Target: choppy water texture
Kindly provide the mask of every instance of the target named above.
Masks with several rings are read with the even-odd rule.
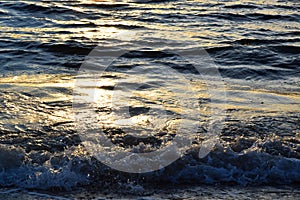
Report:
[[[67,1],[8,1],[0,0],[0,92],[0,186],[19,189],[6,190],[0,194],[8,198],[15,193],[34,196],[40,193],[19,192],[27,189],[52,191],[56,189],[78,190],[89,187],[91,191],[102,191],[105,197],[118,190],[120,194],[133,195],[146,195],[150,198],[193,198],[194,194],[208,198],[221,198],[224,193],[230,198],[252,196],[250,191],[243,189],[232,190],[211,188],[180,191],[174,196],[162,192],[161,188],[176,194],[169,186],[174,184],[176,188],[206,185],[237,185],[242,186],[275,185],[279,187],[287,184],[295,188],[300,181],[300,53],[300,31],[299,1],[260,1],[133,1],[123,2],[72,0]],[[165,168],[153,172],[141,174],[130,174],[117,171],[106,166],[93,157],[83,144],[80,136],[75,127],[77,119],[73,115],[73,90],[78,80],[84,80],[85,85],[78,85],[75,95],[85,98],[92,94],[95,101],[89,108],[94,114],[105,134],[118,150],[140,152],[154,151],[168,145],[176,135],[183,134],[193,141],[180,159]],[[97,47],[104,53],[107,49],[117,51],[127,50],[127,54],[115,60],[107,72],[98,77],[96,86],[91,70],[85,70],[76,78],[77,73],[91,51]],[[208,79],[199,78],[189,61],[167,52],[174,50],[188,51],[202,48],[212,58],[204,68],[217,67],[220,75],[207,74]],[[218,142],[207,156],[199,158],[198,153],[202,143],[207,139],[212,112],[216,108],[221,109],[224,120],[222,130],[218,135]],[[183,111],[194,117],[187,119],[192,123],[199,123],[198,130],[175,132],[176,124],[185,120],[181,115]],[[297,188],[291,195],[285,187],[266,189],[257,193],[274,193],[276,198],[299,197]],[[178,102],[183,93],[188,101],[199,105],[199,111]],[[130,116],[125,117],[136,125],[128,125],[121,114],[127,110],[122,102],[131,99],[128,104]],[[131,133],[140,131],[143,137],[133,137]],[[217,191],[217,196],[209,196],[211,190]],[[141,69],[144,73],[140,76],[134,69]],[[135,88],[134,92],[126,90],[125,86]],[[215,91],[213,102],[209,91]],[[165,68],[177,73],[164,73]],[[94,72],[100,67],[93,63]],[[188,88],[193,93],[186,93]],[[111,103],[112,96],[116,100]]]

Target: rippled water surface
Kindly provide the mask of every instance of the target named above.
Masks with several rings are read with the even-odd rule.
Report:
[[[48,190],[59,189],[75,190],[89,186],[92,191],[120,191],[127,194],[147,194],[160,183],[164,185],[190,185],[194,186],[215,184],[220,185],[297,185],[300,181],[300,36],[299,2],[274,0],[262,1],[206,1],[202,0],[188,1],[96,1],[88,0],[18,1],[0,0],[0,162],[0,186],[5,187]],[[112,155],[118,151],[149,152],[168,146],[173,139],[181,135],[192,141],[181,158],[167,167],[153,172],[141,174],[127,174],[110,168],[100,162],[86,149],[76,128],[81,113],[85,120],[96,120],[109,140],[114,144]],[[208,155],[199,158],[198,153],[203,143],[211,133],[210,124],[221,117],[222,128],[216,135],[218,139]],[[177,52],[199,51],[203,53],[196,60],[190,57],[179,56]],[[113,61],[104,74],[98,71],[106,67],[101,64],[101,59]],[[199,66],[202,71],[215,72],[200,76],[193,66]],[[119,58],[114,52],[124,52]],[[89,54],[96,48],[98,54]],[[93,105],[84,102],[93,99]],[[97,140],[97,134],[88,136]],[[180,124],[190,125],[180,129]],[[178,198],[185,198],[179,191]],[[222,111],[215,116],[214,110]],[[171,197],[161,193],[164,198]],[[232,193],[228,192],[227,196],[232,197]],[[200,125],[195,130],[194,124]]]

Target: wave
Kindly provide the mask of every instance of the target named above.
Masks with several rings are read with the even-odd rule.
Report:
[[[0,144],[0,185],[4,187],[16,187],[36,189],[47,189],[56,188],[68,190],[78,187],[97,187],[101,189],[116,187],[127,187],[128,183],[137,183],[141,185],[155,186],[157,182],[169,184],[200,184],[249,185],[300,184],[300,152],[298,132],[299,128],[299,114],[295,113],[286,116],[268,117],[256,117],[248,121],[228,120],[219,138],[219,142],[205,158],[199,158],[199,151],[203,138],[197,138],[182,157],[170,165],[157,171],[140,174],[133,174],[117,171],[103,164],[92,156],[82,144],[79,137],[71,131],[65,134],[54,134],[57,127],[62,127],[73,122],[65,122],[53,124],[47,130],[45,126],[46,134],[37,133],[34,138],[27,140],[25,136],[33,136],[31,132],[14,134],[10,131],[1,130],[1,135],[6,138],[6,143],[11,138],[22,140],[22,143]],[[118,130],[112,130],[111,139],[118,137],[118,144],[130,149],[135,147],[138,152],[145,139],[135,143]],[[146,138],[149,143],[157,143],[163,135],[156,135],[151,138]],[[62,102],[53,102],[47,106],[61,107]],[[60,149],[56,148],[55,143],[64,147]],[[138,160],[140,154],[136,154]],[[127,166],[131,163],[123,163]],[[110,130],[106,130],[109,135]]]
[[[84,3],[80,4],[80,6],[88,8],[105,9],[111,9],[109,10],[116,9],[122,9],[126,8],[125,9],[129,7],[129,4],[125,3]]]
[[[218,20],[223,20],[240,21],[259,20],[265,21],[266,20],[276,20],[293,21],[297,21],[299,20],[299,16],[298,14],[282,15],[274,15],[258,13],[239,14],[229,13],[214,13],[204,14],[200,13],[202,14],[196,14],[196,16],[200,17],[217,19]]]
[[[245,38],[243,39],[236,40],[231,42],[232,44],[249,45],[269,45],[273,46],[275,44],[294,43],[295,41],[295,43],[300,41],[299,39],[270,39],[272,40],[264,39],[256,39]],[[293,48],[294,50],[295,46],[290,46],[292,50]],[[288,46],[287,47],[288,49]]]
[[[88,178],[86,174],[79,172],[84,166],[84,159],[75,156],[73,157],[67,158],[60,160],[60,163],[57,163],[55,155],[49,159],[49,153],[31,151],[27,156],[25,161],[25,152],[20,149],[14,149],[7,145],[0,145],[0,157],[6,159],[1,159],[0,172],[0,185],[6,187],[13,187],[31,188],[40,189],[59,188],[63,188],[68,190],[75,186],[79,186],[81,184],[87,183]],[[32,163],[28,164],[28,159],[30,159]],[[47,160],[48,161],[44,165],[40,165]]]
[[[0,185],[4,187],[18,187],[36,189],[45,189],[58,188],[68,190],[77,187],[92,185],[96,186],[99,185],[115,187],[132,182],[155,186],[156,182],[172,184],[217,184],[258,185],[265,184],[269,185],[280,184],[300,184],[300,160],[295,158],[290,158],[272,155],[261,151],[258,147],[258,145],[273,147],[275,142],[267,141],[263,144],[253,144],[251,148],[246,151],[239,153],[233,151],[219,146],[203,159],[198,158],[198,148],[191,149],[187,154],[169,166],[157,171],[138,175],[134,174],[129,174],[117,171],[106,166],[97,160],[87,155],[77,155],[69,149],[58,155],[52,155],[46,152],[32,150],[24,159],[24,152],[15,150],[2,145],[0,149],[0,157],[6,156],[5,163],[1,162]],[[80,147],[77,151],[83,151]]]
[[[224,67],[219,68],[220,73],[222,77],[227,78],[235,79],[250,80],[282,80],[293,77],[297,77],[298,76],[300,72],[296,63],[297,62],[296,60],[294,64],[290,62],[286,63],[287,64],[280,62],[282,63],[277,64],[275,61],[272,68],[271,67],[267,68],[261,69],[255,67],[247,66],[231,66],[226,68]]]
[[[42,44],[38,46],[38,48],[42,48],[46,50],[47,51],[59,54],[84,55],[88,55],[91,51],[93,48],[94,47],[82,46],[82,45],[78,43],[73,43],[75,44]]]
[[[227,109],[228,116],[223,129],[219,136],[219,142],[205,158],[199,158],[199,150],[207,132],[205,128],[199,129],[193,143],[182,157],[170,165],[157,171],[141,174],[130,174],[114,170],[92,156],[83,144],[80,137],[76,131],[74,122],[68,118],[64,118],[65,113],[69,114],[73,104],[69,101],[59,100],[53,97],[49,100],[51,96],[66,94],[71,92],[65,88],[54,87],[58,83],[63,85],[61,77],[40,75],[29,77],[14,77],[14,79],[2,79],[3,83],[26,85],[27,82],[34,86],[29,90],[22,87],[21,92],[3,91],[0,96],[1,117],[0,132],[0,186],[5,187],[13,187],[48,190],[53,189],[71,190],[80,187],[94,187],[98,190],[116,188],[126,193],[129,183],[145,186],[155,187],[158,182],[166,185],[175,184],[189,184],[194,185],[198,184],[249,185],[298,184],[300,180],[300,158],[299,137],[300,123],[299,113],[272,114],[268,117],[260,117],[269,113],[250,112],[254,115],[258,117],[246,117],[243,121],[230,117],[239,112],[245,114],[246,110],[238,109]],[[113,143],[129,150],[134,149],[137,153],[142,152],[146,144],[151,145],[151,149],[155,150],[161,148],[166,140],[171,141],[175,135],[171,132],[162,132],[147,138],[136,138],[117,129],[106,128],[104,132]],[[128,108],[132,116],[142,115],[149,111],[149,107],[138,106]],[[231,90],[236,95],[229,99],[237,101],[243,98],[247,101],[250,94]],[[103,116],[109,115],[111,111],[108,107],[99,107],[94,111]],[[30,115],[31,123],[18,122],[13,124],[6,120],[21,119],[20,114],[28,120]],[[106,84],[98,90],[109,92],[112,87]],[[156,87],[156,82],[149,82],[145,89]],[[104,77],[108,80],[118,78],[112,75]],[[40,119],[43,123],[38,126],[33,122]],[[63,81],[71,81],[69,76],[63,77]],[[203,105],[208,99],[201,99]],[[40,90],[34,90],[35,86],[39,86]],[[272,101],[277,95],[269,97]],[[285,97],[284,104],[289,100]],[[39,84],[44,84],[46,89]],[[261,95],[266,97],[267,93]]]
[[[61,7],[50,4],[49,3],[47,7],[46,4],[40,5],[42,4],[32,4],[28,2],[12,2],[14,3],[8,2],[4,2],[3,5],[8,8],[24,12],[37,13],[48,14],[46,15],[55,14],[70,14],[75,15],[82,14],[81,12],[70,9],[65,7]]]
[[[260,8],[256,5],[252,5],[248,4],[243,5],[239,4],[236,4],[232,5],[227,5],[223,6],[226,8],[237,9],[253,9]]]

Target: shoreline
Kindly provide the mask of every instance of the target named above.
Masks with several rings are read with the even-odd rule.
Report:
[[[174,200],[185,199],[243,199],[300,199],[300,185],[265,186],[236,186],[224,185],[212,186],[210,185],[194,186],[185,185],[181,187],[175,186],[167,186],[166,188],[158,189],[145,189],[144,193],[139,192],[121,193],[117,191],[111,191],[111,192],[88,188],[89,189],[80,188],[73,191],[64,192],[60,191],[41,191],[17,189],[0,189],[0,198],[9,200],[16,199],[29,199],[38,200],[55,199],[60,200],[83,199],[139,199],[143,200],[166,199]]]

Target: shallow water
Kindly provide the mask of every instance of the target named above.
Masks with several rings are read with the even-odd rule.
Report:
[[[54,194],[50,192],[46,193],[29,191],[23,190],[8,190],[2,193],[0,191],[0,197],[7,199],[37,199],[41,200],[50,199],[60,200],[75,199],[137,199],[145,200],[160,199],[238,199],[249,199],[253,198],[266,199],[298,199],[300,194],[299,193],[299,188],[295,187],[276,187],[264,186],[259,188],[255,187],[244,187],[236,186],[238,187],[218,186],[209,186],[191,187],[181,186],[176,189],[167,187],[162,190],[149,190],[148,193],[143,194],[139,194],[138,192],[133,193],[132,191],[124,194],[120,193],[112,194],[114,193],[101,193],[93,191],[84,191],[76,190],[71,193],[65,192],[61,192]]]
[[[107,189],[127,191],[130,184],[138,188],[155,186],[158,181],[167,185],[176,183],[195,185],[203,184],[240,185],[294,185],[300,183],[300,145],[299,36],[299,4],[295,1],[245,1],[241,2],[199,1],[144,1],[110,2],[78,1],[0,1],[0,57],[1,61],[0,96],[0,186],[46,190],[62,188],[70,191],[87,186],[103,190]],[[185,154],[169,166],[156,171],[143,174],[129,174],[111,169],[93,157],[94,152],[87,149],[82,140],[97,139],[98,135],[83,136],[76,126],[84,119],[99,123],[112,144],[118,144],[109,150],[116,157],[119,151],[150,152],[168,146],[176,136],[187,138],[191,144],[181,149]],[[222,128],[215,135],[217,139],[209,154],[199,158],[199,150],[204,141],[211,135],[210,122],[220,119]],[[113,60],[116,54],[104,54],[111,51],[127,53],[116,59],[104,73],[100,73],[102,59]],[[176,52],[186,52],[204,48],[206,53],[197,58],[177,56]],[[201,69],[219,73],[210,73],[200,76],[191,65],[201,64]],[[96,61],[90,53],[96,46],[101,59]],[[170,198],[161,192],[162,198]],[[185,197],[178,191],[179,198]],[[85,101],[93,101],[89,105]],[[194,124],[200,125],[195,129]]]

